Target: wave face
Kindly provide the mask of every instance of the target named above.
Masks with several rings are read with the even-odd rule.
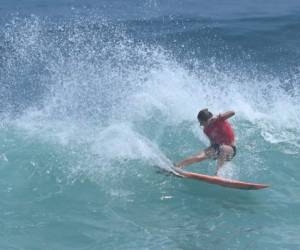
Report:
[[[11,7],[8,3],[0,10],[8,15],[0,29],[0,141],[0,176],[2,240],[0,246],[4,249],[249,249],[286,249],[299,247],[297,214],[299,210],[298,191],[300,140],[300,84],[299,66],[300,52],[298,46],[300,17],[287,8],[278,13],[279,9],[260,14],[254,10],[243,15],[236,14],[246,6],[242,4],[233,14],[230,10],[217,18],[212,18],[212,10],[197,16],[189,6],[184,6],[182,14],[173,12],[156,1],[148,1],[144,12],[138,12],[140,5],[132,6],[133,12],[118,5],[120,19],[108,5],[106,12],[95,3],[100,12],[91,10],[92,3],[79,10],[74,2],[74,8],[47,3],[39,8],[35,3],[28,3],[19,14],[10,14]],[[224,177],[271,184],[271,189],[255,192],[246,192],[227,189],[193,181],[179,179],[166,174],[172,164],[205,148],[208,142],[196,121],[198,111],[206,106],[216,114],[232,109],[237,113],[231,120],[237,136],[238,155],[221,173]],[[207,174],[215,173],[215,162],[207,162],[193,165],[188,169]],[[59,16],[62,9],[69,10],[65,16]],[[160,8],[162,15],[155,15],[153,11]],[[58,7],[57,15],[52,13]],[[40,17],[48,11],[47,17]]]

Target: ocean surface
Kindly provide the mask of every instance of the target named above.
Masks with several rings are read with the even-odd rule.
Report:
[[[143,1],[129,0],[77,0],[0,0],[0,250],[101,250],[120,249],[124,250],[159,249],[182,250],[300,249],[300,1],[256,1],[150,0]],[[198,152],[210,144],[195,119],[199,110],[207,107],[215,114],[233,109],[237,114],[230,120],[236,132],[238,155],[221,170],[221,176],[244,181],[271,184],[270,188],[257,191],[234,190],[196,181],[178,178],[167,173],[171,164]],[[190,166],[188,170],[211,175],[215,174],[215,162],[208,161]]]

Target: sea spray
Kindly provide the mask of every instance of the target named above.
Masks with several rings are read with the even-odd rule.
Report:
[[[299,74],[293,74],[293,67],[285,74],[286,65],[296,65],[297,47],[293,46],[298,24],[292,17],[236,19],[224,20],[204,20],[200,18],[173,16],[147,20],[111,21],[92,15],[74,16],[58,19],[49,17],[21,16],[6,21],[0,29],[0,94],[1,112],[0,149],[1,235],[0,249],[82,249],[86,248],[105,249],[246,249],[276,249],[299,248],[298,192],[299,166]],[[230,120],[237,135],[237,155],[231,163],[224,167],[224,176],[242,180],[272,184],[271,188],[258,192],[230,190],[205,183],[178,178],[157,172],[157,166],[162,168],[198,152],[209,145],[196,119],[197,111],[207,106],[214,114],[233,109],[237,114]],[[191,165],[187,170],[214,175],[216,168],[214,160]],[[254,29],[261,24],[266,28],[272,23],[270,33]],[[279,57],[284,68],[276,71]],[[282,26],[290,28],[290,33],[283,32]],[[245,22],[252,31],[245,30]],[[257,59],[261,54],[264,64]],[[48,8],[41,5],[37,9]]]
[[[299,111],[299,91],[296,84],[286,90],[278,79],[264,76],[259,71],[257,78],[251,78],[254,72],[248,75],[243,68],[236,72],[223,71],[212,60],[212,65],[203,67],[197,62],[191,69],[181,64],[165,50],[161,47],[147,45],[140,41],[133,41],[126,32],[126,27],[119,26],[100,19],[81,18],[72,23],[49,23],[45,20],[35,17],[23,19],[15,19],[5,27],[6,52],[3,63],[10,67],[3,67],[2,81],[5,87],[6,96],[12,96],[5,103],[8,108],[4,113],[18,113],[17,117],[12,119],[14,126],[30,131],[49,140],[55,140],[65,146],[89,144],[85,151],[85,156],[99,165],[112,166],[109,162],[114,160],[113,153],[120,158],[126,159],[132,156],[126,149],[124,138],[128,137],[128,146],[131,138],[134,142],[139,137],[147,146],[150,142],[159,149],[168,128],[173,127],[182,132],[172,134],[180,140],[174,139],[173,151],[166,148],[166,158],[173,157],[176,150],[184,150],[175,157],[175,161],[194,153],[207,145],[207,141],[195,124],[197,111],[204,107],[209,107],[215,114],[228,110],[236,110],[236,117],[232,121],[237,131],[238,145],[241,149],[254,142],[247,138],[248,131],[243,137],[237,123],[251,123],[264,139],[272,143],[282,142],[295,146],[294,150],[298,151],[299,142],[294,135],[298,132],[299,120],[296,115]],[[185,143],[184,138],[190,130],[199,141],[199,145]],[[14,91],[24,85],[33,96],[25,94],[20,97],[14,95]],[[102,140],[101,136],[112,129],[117,130],[118,136]],[[7,70],[8,68],[28,75],[31,70],[30,81],[25,81],[20,74]],[[88,156],[97,154],[94,149],[98,149],[102,159],[98,159]],[[131,133],[121,128],[124,123],[129,124]],[[102,151],[100,144],[104,147],[113,143],[108,155],[108,146]],[[139,157],[143,160],[143,154],[135,154]],[[136,144],[141,147],[137,151],[142,150],[143,144]],[[256,156],[250,156],[254,162]],[[153,128],[147,128],[149,123]],[[97,142],[97,133],[100,137]]]

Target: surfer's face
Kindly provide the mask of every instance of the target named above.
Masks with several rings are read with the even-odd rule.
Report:
[[[205,126],[207,122],[208,121],[201,121],[200,119],[199,124],[200,122],[200,126]]]
[[[211,118],[207,119],[209,120],[202,121],[204,120],[199,120],[200,125],[201,127],[205,127],[209,125]]]

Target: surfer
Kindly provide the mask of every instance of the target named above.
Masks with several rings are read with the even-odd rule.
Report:
[[[236,154],[235,138],[233,129],[227,119],[233,116],[236,112],[230,111],[214,116],[208,109],[204,109],[199,112],[197,117],[201,127],[203,125],[203,131],[210,141],[210,146],[196,155],[190,157],[176,164],[176,167],[182,168],[188,165],[205,160],[210,159],[217,160],[217,168],[216,175],[218,175],[218,172],[223,165],[226,161],[230,161]]]

